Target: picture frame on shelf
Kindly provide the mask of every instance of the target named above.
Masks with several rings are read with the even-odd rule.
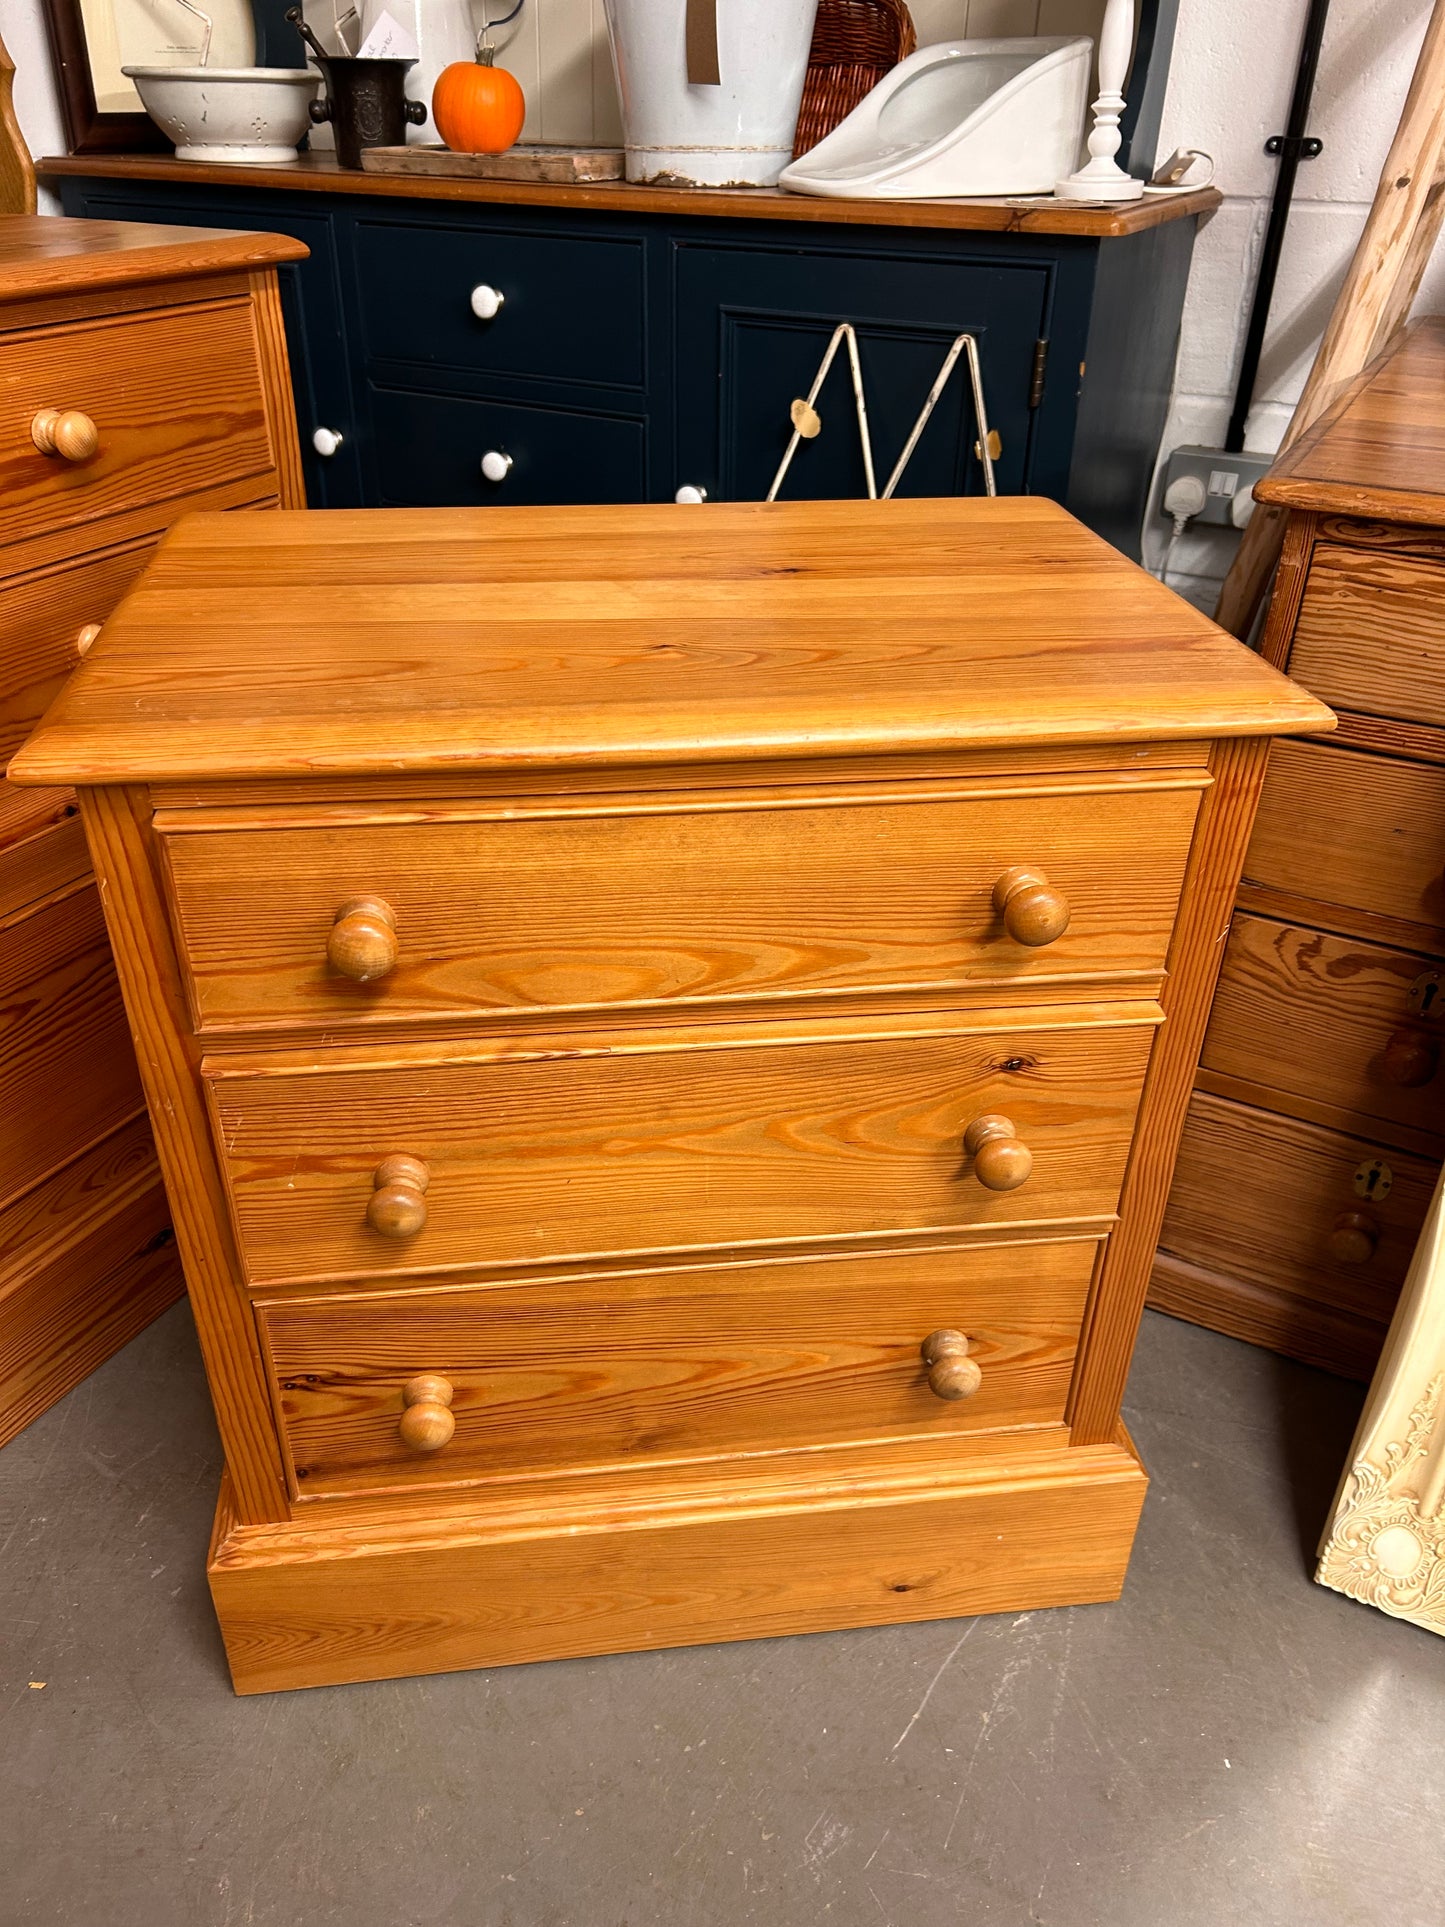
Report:
[[[68,149],[73,154],[163,151],[171,145],[143,108],[132,82],[120,70],[127,65],[188,65],[197,61],[204,27],[198,14],[172,0],[42,0],[56,74]],[[213,24],[209,64],[217,67],[304,66],[302,45],[283,17],[290,0],[203,0]]]

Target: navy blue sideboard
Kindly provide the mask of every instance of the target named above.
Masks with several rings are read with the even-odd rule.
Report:
[[[634,188],[535,191],[346,175],[320,160],[261,171],[190,166],[162,157],[87,157],[43,164],[71,215],[282,231],[307,243],[311,259],[286,271],[284,298],[310,499],[315,506],[666,500],[689,483],[716,499],[761,499],[789,438],[789,403],[806,392],[837,321],[857,324],[878,478],[886,478],[952,339],[966,329],[979,337],[988,412],[1003,446],[995,467],[1000,490],[1055,496],[1124,551],[1134,555],[1164,421],[1196,219],[1217,197],[1201,194],[1176,207],[1051,214],[1071,232],[1030,231],[1031,214],[1002,230],[965,225],[967,210],[918,207],[858,215],[856,204],[783,203],[783,197],[689,197]],[[801,446],[784,489],[789,496],[861,495],[864,481],[845,355],[839,355],[818,402],[824,432]],[[966,370],[960,366],[922,437],[900,494],[978,493],[984,484]],[[505,296],[493,319],[472,312],[478,286]],[[480,465],[488,452],[510,459],[501,480],[487,480]],[[342,437],[328,457],[311,444],[317,428]]]

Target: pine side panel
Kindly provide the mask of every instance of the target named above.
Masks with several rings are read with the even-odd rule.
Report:
[[[236,1280],[238,1275],[220,1178],[210,1148],[208,1122],[198,1074],[199,1054],[188,1032],[180,976],[151,855],[148,796],[142,789],[96,789],[82,792],[81,805],[166,1184],[239,1519],[249,1524],[285,1518],[287,1509],[278,1450],[271,1423],[269,1396],[254,1323]]]
[[[1217,744],[1210,764],[1215,783],[1204,799],[1161,1000],[1167,1020],[1156,1037],[1120,1204],[1120,1224],[1108,1244],[1086,1320],[1069,1419],[1077,1445],[1105,1444],[1115,1436],[1119,1412],[1215,986],[1222,963],[1236,889],[1262,789],[1269,746],[1266,739],[1240,737]]]
[[[267,269],[251,274],[252,309],[257,336],[261,373],[282,509],[303,509],[307,506],[293,391],[290,376],[284,321],[275,269]]]

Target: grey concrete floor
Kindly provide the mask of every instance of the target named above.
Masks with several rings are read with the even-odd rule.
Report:
[[[1445,1643],[1313,1586],[1307,1559],[1342,1464],[1359,1389],[1158,1316],[1148,1319],[1131,1388],[1131,1422],[1154,1477],[1125,1597],[1117,1605],[595,1660],[240,1700],[228,1688],[201,1569],[220,1462],[192,1332],[179,1307],[0,1454],[0,1922],[99,1927],[776,1927],[1047,1923],[1051,1927],[1437,1927],[1444,1920],[1440,1834]]]

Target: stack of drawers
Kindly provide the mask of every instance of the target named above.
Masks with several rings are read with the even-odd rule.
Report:
[[[286,240],[15,216],[0,224],[0,767],[21,743],[145,564],[163,530],[185,510],[297,504],[295,440],[272,267],[302,251]],[[20,1429],[171,1301],[182,1289],[135,1062],[73,793],[63,786],[28,791],[0,782],[0,1443]]]
[[[216,517],[177,529],[15,767],[27,783],[77,775],[133,1023],[229,1465],[209,1573],[240,1690],[1112,1597],[1121,1584],[1145,1483],[1118,1413],[1182,1114],[1271,732],[1325,727],[1329,714],[1047,502],[1003,501],[269,516],[259,539]]]
[[[1288,455],[1257,493],[1290,509],[1287,540],[1263,646],[1265,655],[1341,712],[1337,735],[1275,748],[1242,885],[1165,1224],[1151,1303],[1353,1377],[1370,1377],[1434,1189],[1445,1140],[1439,1073],[1445,1006],[1445,323],[1427,322],[1370,370],[1332,416]]]

